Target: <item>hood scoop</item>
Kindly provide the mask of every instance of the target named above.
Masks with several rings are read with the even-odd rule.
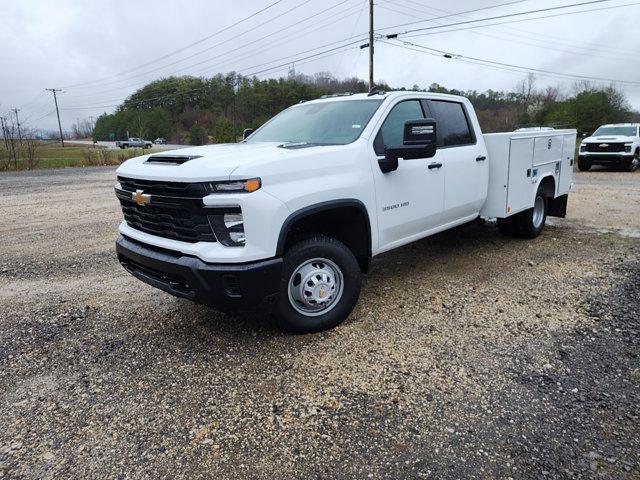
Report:
[[[199,155],[151,155],[144,163],[156,164],[180,165],[194,159],[202,157]]]

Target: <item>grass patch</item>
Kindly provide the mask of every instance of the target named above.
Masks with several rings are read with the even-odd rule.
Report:
[[[103,147],[66,146],[63,148],[58,142],[50,142],[40,141],[35,143],[35,157],[32,168],[39,169],[117,165],[130,158],[159,151],[155,150],[129,149],[121,150],[110,150]],[[10,151],[2,146],[0,150],[0,171],[26,170],[28,165],[26,149],[20,147],[19,142],[15,142],[17,161],[17,165]]]

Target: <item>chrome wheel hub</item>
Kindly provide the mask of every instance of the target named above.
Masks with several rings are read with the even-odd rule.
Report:
[[[344,281],[342,273],[336,264],[327,259],[315,258],[304,262],[295,269],[289,281],[288,294],[290,303],[295,310],[306,316],[317,316],[326,313],[336,305],[342,295],[344,287]]]
[[[533,217],[533,224],[536,229],[541,226],[544,218],[545,209],[544,200],[541,196],[537,196],[534,204]]]

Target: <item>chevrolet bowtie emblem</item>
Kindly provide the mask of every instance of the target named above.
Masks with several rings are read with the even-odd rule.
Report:
[[[142,190],[136,190],[136,192],[132,193],[132,200],[141,206],[145,206],[146,204],[150,203],[151,199],[151,195],[147,194],[144,194]]]
[[[603,143],[598,146],[601,148],[605,148],[609,147],[609,144],[605,143]]]

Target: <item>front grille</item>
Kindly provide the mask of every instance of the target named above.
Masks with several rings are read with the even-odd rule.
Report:
[[[604,152],[620,153],[625,151],[625,147],[624,143],[611,143],[603,142],[601,143],[589,143],[585,144],[586,146],[586,151],[589,152],[599,153]]]
[[[216,238],[209,223],[207,216],[201,213],[185,209],[153,205],[140,206],[134,202],[119,198],[126,223],[131,227],[137,230],[154,235],[175,240],[193,243],[198,242],[216,242]]]
[[[118,177],[119,186],[116,187],[116,194],[120,202],[126,223],[132,228],[156,236],[190,243],[203,242],[216,242],[217,240],[207,216],[208,211],[202,203],[202,198],[208,194],[207,183],[188,183],[153,181]],[[138,190],[142,190],[145,195],[150,195],[150,202],[145,205],[140,205],[133,200],[132,194]]]
[[[192,183],[170,182],[143,180],[121,177],[117,177],[122,189],[128,192],[134,192],[137,190],[143,190],[146,194],[184,198],[202,198],[209,194],[208,184],[204,183]]]

